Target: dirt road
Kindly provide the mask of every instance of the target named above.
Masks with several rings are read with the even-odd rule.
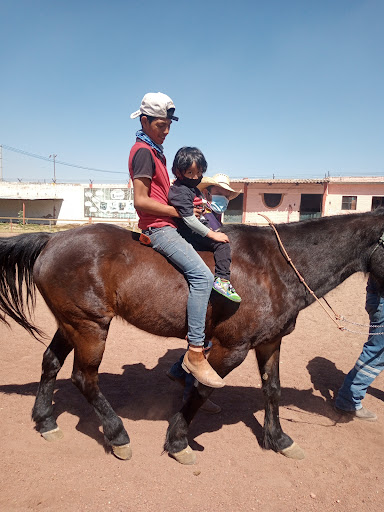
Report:
[[[13,323],[11,330],[0,325],[0,434],[1,458],[0,481],[0,510],[5,511],[181,511],[252,511],[275,512],[342,511],[377,512],[383,508],[384,386],[383,375],[376,380],[363,403],[379,415],[377,424],[359,421],[339,422],[331,403],[335,392],[358,356],[366,336],[339,332],[317,304],[300,313],[295,331],[284,340],[281,358],[282,406],[280,411],[283,429],[306,451],[305,461],[295,461],[262,449],[259,444],[264,416],[260,380],[253,353],[226,378],[226,387],[215,391],[213,398],[223,409],[222,413],[212,416],[199,412],[191,427],[190,444],[197,452],[196,466],[182,466],[161,452],[168,421],[181,402],[181,389],[165,377],[165,371],[181,354],[184,344],[181,340],[147,335],[120,321],[113,322],[100,372],[101,388],[123,421],[131,437],[133,459],[121,462],[105,451],[98,418],[70,381],[72,357],[68,359],[57,381],[54,408],[65,437],[55,444],[44,441],[34,429],[30,414],[40,375],[40,367],[44,347]],[[355,275],[327,296],[336,310],[357,322],[368,322],[364,311],[365,281],[363,275]],[[39,298],[35,316],[36,324],[51,336],[55,330],[55,322],[43,302]]]

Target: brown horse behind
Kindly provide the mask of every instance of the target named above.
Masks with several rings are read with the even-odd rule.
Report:
[[[73,381],[94,408],[102,423],[105,436],[117,457],[127,459],[131,457],[130,441],[123,424],[99,389],[98,369],[102,359],[110,322],[114,316],[119,316],[139,328],[157,335],[184,338],[187,331],[186,317],[187,283],[182,274],[162,256],[138,242],[136,233],[102,223],[53,234],[44,233],[26,234],[0,240],[0,320],[6,323],[6,314],[36,336],[42,333],[29,321],[29,314],[34,304],[34,284],[38,288],[57,321],[58,329],[44,354],[41,380],[32,414],[38,430],[47,439],[60,438],[62,434],[53,416],[52,400],[56,377],[68,354],[74,349]],[[313,302],[313,297],[305,288],[282,254],[273,231],[267,227],[240,226],[225,227],[231,242],[233,256],[231,280],[242,297],[241,305],[236,304],[213,292],[207,312],[206,335],[213,343],[209,362],[223,378],[243,361],[250,349],[255,349],[265,398],[264,447],[294,458],[303,458],[303,452],[282,430],[279,420],[279,358],[281,338],[293,331],[299,311]],[[357,271],[370,272],[384,291],[384,252],[377,242],[384,229],[384,209],[375,212],[331,217],[277,226],[280,236],[291,258],[317,296],[321,297]],[[172,455],[183,453],[182,463],[193,463],[194,455],[187,445],[188,426],[199,408],[212,392],[211,388],[199,385],[193,392],[190,399],[170,421],[164,448]],[[202,256],[212,270],[214,266],[212,254],[202,252]]]

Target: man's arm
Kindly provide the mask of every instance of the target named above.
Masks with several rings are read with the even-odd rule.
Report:
[[[173,206],[167,205],[162,204],[150,198],[149,194],[151,182],[150,178],[141,177],[143,178],[136,178],[133,180],[134,186],[134,208],[150,214],[157,215],[175,217],[180,217],[177,211]]]

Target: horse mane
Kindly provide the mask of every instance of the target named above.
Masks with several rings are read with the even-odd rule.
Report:
[[[377,241],[384,230],[384,208],[380,207],[374,211],[330,216],[288,223],[280,223],[274,225],[289,255],[297,257],[306,254],[308,258],[323,258],[330,250],[337,251],[341,255],[345,253],[349,254],[351,259],[360,259],[360,271],[368,274],[370,265],[370,252],[362,253],[362,246],[367,247]],[[274,230],[269,226],[258,226],[229,224],[224,226],[223,231],[230,236],[232,248],[235,252],[240,245],[242,252],[245,249],[257,251],[259,247],[262,253],[264,247],[279,249]],[[250,241],[245,247],[244,240]],[[261,256],[271,258],[270,254]],[[377,219],[377,222],[372,222],[372,219]]]
[[[287,223],[274,223],[275,226],[279,233],[292,231],[313,232],[316,227],[316,232],[320,232],[326,229],[328,230],[331,226],[338,227],[342,224],[345,224],[346,219],[353,220],[360,219],[363,217],[375,217],[382,218],[384,223],[384,207],[379,207],[373,211],[368,212],[341,214],[321,217]],[[241,234],[248,235],[255,233],[262,236],[264,232],[273,233],[269,225],[265,225],[261,226],[257,225],[237,224],[226,224],[222,230],[226,233]]]

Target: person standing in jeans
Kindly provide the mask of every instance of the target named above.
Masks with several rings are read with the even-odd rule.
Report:
[[[338,413],[355,418],[367,421],[376,421],[377,417],[375,413],[365,408],[361,403],[365,396],[367,389],[382,371],[384,367],[384,298],[379,293],[377,286],[370,276],[367,283],[366,304],[366,310],[369,315],[369,320],[370,326],[369,335],[361,353],[354,366],[345,378],[343,384],[339,390],[335,403],[335,408]]]

